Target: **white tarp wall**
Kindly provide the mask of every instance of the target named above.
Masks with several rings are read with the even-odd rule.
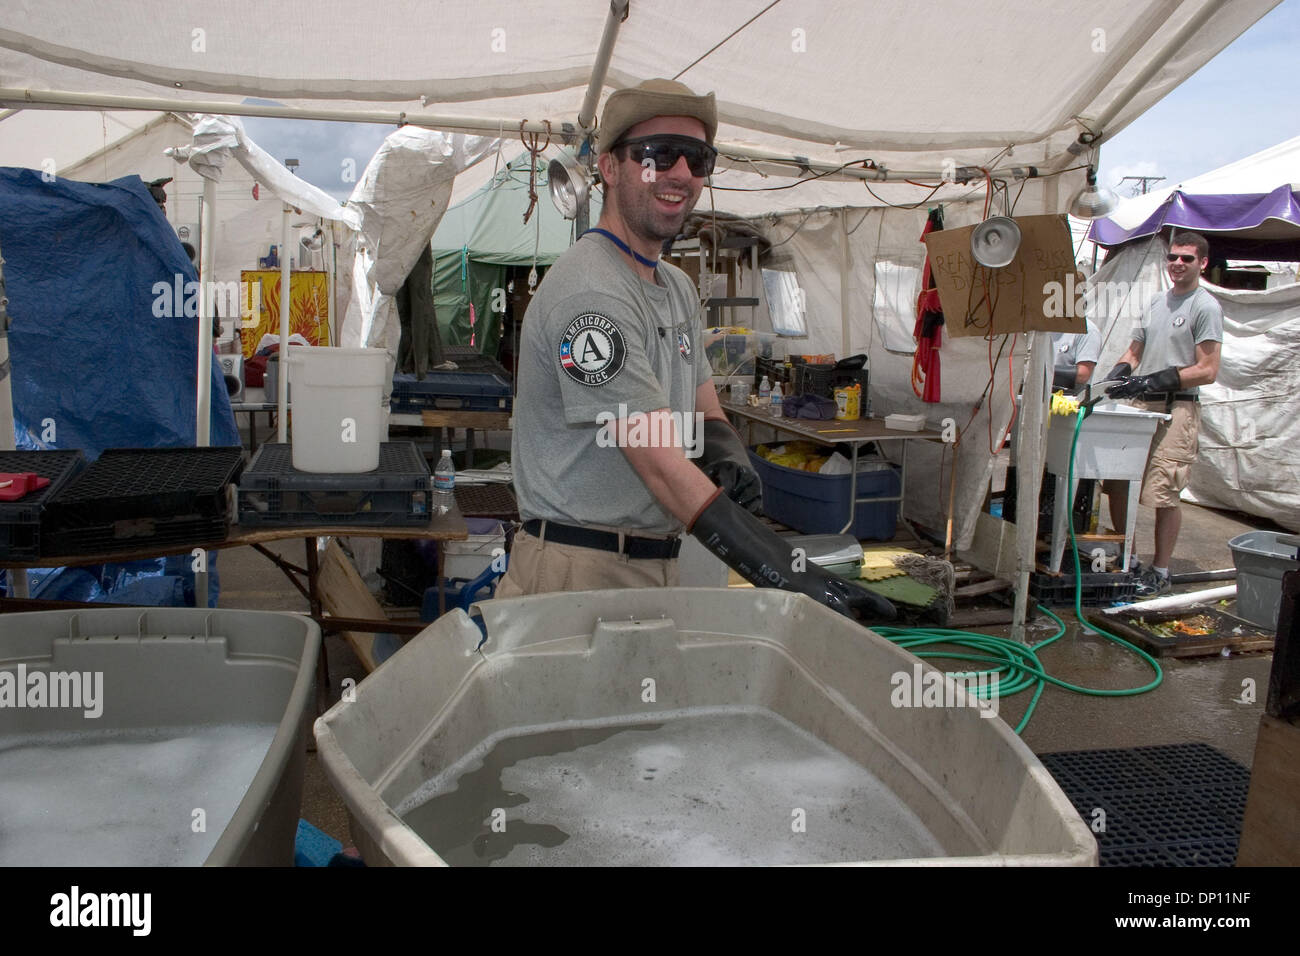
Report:
[[[1218,381],[1201,389],[1202,413],[1199,456],[1183,499],[1260,516],[1300,532],[1300,415],[1296,415],[1296,396],[1300,394],[1300,283],[1261,291],[1229,290],[1201,281],[1218,300],[1224,311],[1224,340]],[[1111,368],[1129,345],[1133,324],[1154,295],[1168,288],[1163,259],[1165,248],[1159,237],[1118,250],[1098,271],[1093,282],[1111,284],[1110,307],[1097,310],[1104,342],[1099,368],[1103,374]]]

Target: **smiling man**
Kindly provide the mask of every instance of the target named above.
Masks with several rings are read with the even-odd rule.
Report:
[[[1199,285],[1200,274],[1208,264],[1208,240],[1196,233],[1175,231],[1170,238],[1166,269],[1174,287],[1154,299],[1134,330],[1130,346],[1107,380],[1120,380],[1106,391],[1111,398],[1135,398],[1138,407],[1171,415],[1171,420],[1158,425],[1143,481],[1140,502],[1155,509],[1155,552],[1152,566],[1141,571],[1140,584],[1145,594],[1157,593],[1169,588],[1169,565],[1181,526],[1180,493],[1187,485],[1190,469],[1197,456],[1200,418],[1199,387],[1217,380],[1223,331],[1223,312],[1217,300]],[[1123,532],[1127,522],[1128,482],[1108,481],[1102,485],[1110,500],[1110,512],[1115,530]],[[1131,375],[1138,366],[1152,371],[1144,375]]]
[[[683,528],[756,585],[798,590],[845,614],[884,620],[895,616],[890,602],[798,560],[781,540],[750,514],[760,503],[761,487],[739,438],[719,406],[701,343],[700,302],[692,282],[681,270],[658,259],[665,243],[677,236],[714,167],[717,118],[713,94],[698,96],[678,81],[654,79],[609,95],[598,131],[598,164],[604,191],[601,219],[553,265],[525,313],[512,441],[513,466],[523,529],[516,537],[498,597],[553,591],[676,585],[677,559]]]

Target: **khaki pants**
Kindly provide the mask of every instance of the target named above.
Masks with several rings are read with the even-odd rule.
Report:
[[[495,597],[505,598],[559,591],[575,591],[651,587],[674,587],[679,583],[677,559],[630,559],[627,555],[591,548],[544,541],[521,530],[516,534],[510,554],[508,570],[498,585]]]
[[[1155,508],[1177,508],[1180,504],[1180,493],[1188,484],[1191,465],[1195,462],[1199,447],[1199,430],[1201,410],[1199,402],[1177,401],[1166,409],[1165,403],[1136,400],[1131,404],[1144,410],[1171,414],[1171,421],[1159,423],[1154,436],[1143,479],[1140,503]],[[1127,496],[1127,481],[1106,480],[1102,486],[1106,494]]]

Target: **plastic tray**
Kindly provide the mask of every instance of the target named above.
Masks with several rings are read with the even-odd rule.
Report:
[[[40,533],[42,512],[45,505],[71,479],[85,466],[82,451],[53,451],[0,451],[0,471],[8,473],[34,473],[51,480],[49,485],[15,502],[0,502],[0,561],[39,557],[41,545]]]
[[[499,375],[487,373],[430,371],[424,379],[416,379],[414,375],[402,373],[394,376],[391,404],[392,411],[399,413],[418,413],[425,410],[510,411],[513,407],[512,387],[509,380]]]
[[[373,472],[342,474],[322,474],[297,471],[292,466],[290,445],[273,443],[262,446],[241,478],[238,493],[239,522],[243,526],[306,526],[324,524],[349,524],[378,526],[427,524],[430,520],[428,505],[432,482],[427,465],[412,442],[387,442],[380,445],[379,467]]]

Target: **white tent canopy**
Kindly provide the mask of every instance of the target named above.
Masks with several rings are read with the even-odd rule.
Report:
[[[839,164],[866,158],[895,170],[931,170],[996,162],[1058,170],[1078,163],[1065,149],[1083,131],[1113,136],[1274,6],[1278,0],[970,0],[948,14],[901,0],[854,4],[821,0],[724,0],[701,16],[698,0],[633,0],[614,47],[604,85],[613,89],[652,76],[677,76],[693,88],[717,93],[723,142]],[[361,25],[356,5],[338,0],[289,0],[268,17],[265,6],[248,0],[213,5],[195,0],[143,3],[129,20],[110,4],[90,9],[76,0],[43,0],[39,14],[7,17],[0,43],[0,103],[19,107],[43,91],[145,97],[180,104],[208,101],[233,107],[247,97],[272,98],[292,108],[374,111],[481,132],[511,134],[520,120],[549,121],[556,134],[578,117],[611,4],[606,0],[557,0],[529,5],[507,0],[450,0],[434,5],[408,0],[373,5]],[[734,196],[727,210],[747,215],[781,209],[874,204],[861,185],[820,183],[793,191]],[[899,188],[885,199],[917,198],[915,189]]]
[[[1012,182],[1030,165],[1049,177],[1028,179],[1016,214],[1062,212],[1097,144],[1114,135],[1235,39],[1280,0],[971,0],[939,10],[902,0],[849,4],[835,0],[718,0],[702,15],[698,0],[631,0],[600,87],[588,91],[602,38],[622,0],[566,0],[529,4],[508,0],[388,1],[365,9],[337,0],[288,0],[273,9],[245,0],[214,5],[196,0],[142,3],[128,21],[109,5],[89,8],[76,0],[43,0],[39,13],[7,17],[0,31],[0,106],[124,107],[394,122],[494,136],[518,136],[521,126],[571,140],[586,97],[655,76],[670,76],[718,97],[722,153],[711,199],[718,210],[748,217],[772,216],[770,231],[796,263],[808,294],[811,350],[869,351],[875,393],[891,406],[964,423],[991,378],[982,339],[962,339],[944,343],[944,405],[924,406],[911,396],[909,350],[898,305],[908,269],[919,268],[925,204],[984,198],[984,182],[962,182],[964,167],[985,167]],[[1003,427],[1011,413],[1004,365],[962,449],[955,536],[957,547],[969,546],[991,463],[975,439]],[[908,506],[941,500],[943,477],[927,467],[915,469],[930,485],[908,491]],[[457,194],[474,190],[491,175],[491,162],[481,162],[457,179]],[[978,220],[980,206],[949,206],[949,227]],[[897,180],[937,183],[944,174],[959,180],[933,189]],[[276,100],[283,106],[249,106],[248,97]],[[452,194],[439,182],[439,214]]]

